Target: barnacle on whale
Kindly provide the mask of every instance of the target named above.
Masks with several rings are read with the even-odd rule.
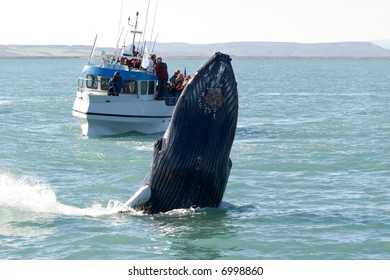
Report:
[[[204,96],[206,106],[211,109],[216,109],[220,108],[223,104],[223,98],[222,93],[220,88],[209,88],[205,97]]]

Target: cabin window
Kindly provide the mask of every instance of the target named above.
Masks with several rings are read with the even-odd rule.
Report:
[[[137,94],[138,89],[137,88],[137,81],[131,80],[125,80],[124,83],[124,89],[123,91],[124,93]]]
[[[142,81],[141,84],[141,95],[146,95],[147,93],[147,83],[146,81]]]
[[[105,77],[101,77],[101,90],[108,90],[109,86],[109,78]]]
[[[97,76],[91,75],[87,75],[86,78],[86,87],[88,88],[97,89],[98,85],[98,84],[97,80],[98,82]]]
[[[154,81],[150,81],[149,84],[149,89],[148,94],[150,95],[154,95],[155,82]]]

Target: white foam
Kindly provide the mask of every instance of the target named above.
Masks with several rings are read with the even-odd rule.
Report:
[[[63,204],[57,201],[56,195],[53,189],[49,186],[32,177],[26,177],[16,178],[12,175],[7,173],[0,173],[0,208],[1,212],[12,213],[13,217],[17,213],[21,214],[21,212],[30,215],[34,213],[36,214],[82,216],[96,217],[116,214],[123,209],[123,202],[110,200],[106,206],[95,204],[90,207],[82,208]]]
[[[12,104],[12,101],[2,100],[0,100],[0,105],[7,105]]]

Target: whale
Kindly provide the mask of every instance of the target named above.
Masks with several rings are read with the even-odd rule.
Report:
[[[232,166],[230,154],[236,131],[238,114],[238,97],[237,84],[229,55],[217,52],[202,65],[180,95],[172,115],[171,121],[162,137],[154,143],[154,148],[150,171],[135,194],[123,205],[124,210],[131,208],[149,214],[163,213],[176,209],[203,208],[217,208],[221,205]]]

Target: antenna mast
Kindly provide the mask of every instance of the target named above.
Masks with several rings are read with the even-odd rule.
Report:
[[[144,28],[146,29],[143,31],[146,32],[147,25],[149,12],[150,2],[150,0],[148,1],[147,12],[145,22],[145,26]],[[144,45],[143,44],[142,51],[142,55],[144,54],[146,46],[145,34],[144,32],[143,36],[142,40]]]
[[[123,31],[123,27],[122,29],[122,32],[120,32],[121,28],[121,23],[123,11],[123,6],[124,0],[122,0],[120,14],[118,27],[117,38],[117,44],[116,46],[118,49],[119,45],[120,38],[121,36]]]
[[[88,65],[90,65],[92,57],[93,57],[96,47],[97,40],[98,34],[96,34],[95,38],[90,54],[88,62]]]
[[[137,30],[138,22],[139,11],[137,11],[136,14],[136,20],[135,25],[131,25],[130,22],[130,16],[128,19],[128,24],[129,26],[133,26],[134,28],[134,30],[131,30],[131,33],[135,34],[133,36],[132,46],[135,46],[135,42],[136,34],[141,34],[144,32]]]
[[[152,40],[153,35],[154,31],[155,22],[157,13],[158,4],[158,0],[156,2],[156,4],[154,14],[153,22],[152,27],[151,35],[150,36],[149,49],[151,48]]]

